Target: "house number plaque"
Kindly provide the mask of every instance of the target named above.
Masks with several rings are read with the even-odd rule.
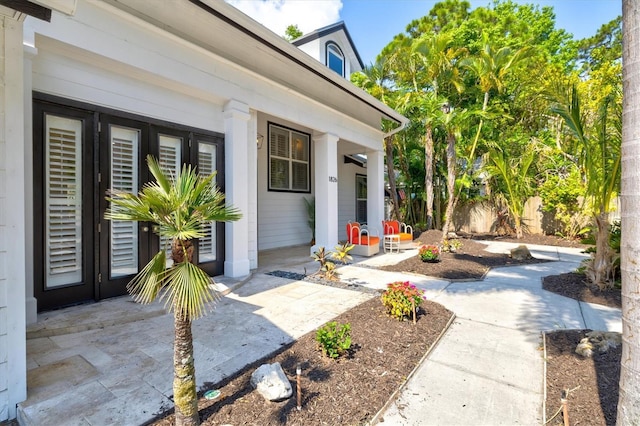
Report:
[[[329,182],[337,183],[338,181],[337,177],[333,176],[329,176]]]

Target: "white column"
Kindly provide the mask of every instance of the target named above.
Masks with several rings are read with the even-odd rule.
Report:
[[[249,156],[247,157],[249,166],[247,178],[248,194],[248,236],[250,268],[255,269],[258,265],[258,250],[257,246],[258,238],[257,212],[258,206],[258,163],[257,140],[257,112],[253,109],[250,114],[248,137],[249,138],[248,149]]]
[[[234,277],[241,277],[250,274],[249,247],[249,200],[247,179],[249,168],[248,152],[249,140],[248,124],[250,117],[248,105],[236,100],[230,100],[225,106],[224,110],[225,130],[225,191],[227,203],[240,210],[242,217],[239,221],[225,223],[225,257],[224,270],[225,276]]]
[[[384,218],[384,152],[376,150],[367,151],[367,220],[369,229],[374,229],[378,230],[378,235],[382,236],[383,232],[382,227],[382,221]]]
[[[37,301],[34,295],[34,257],[32,254],[34,250],[33,209],[33,167],[24,167],[25,181],[25,206],[27,214],[25,218],[26,231],[25,234],[26,251],[25,255],[26,265],[26,283],[25,287],[26,307],[26,324],[34,324],[37,320]],[[24,164],[29,165],[33,164],[33,114],[32,89],[32,65],[33,59],[37,54],[37,50],[34,46],[23,45],[24,53],[24,127],[25,153]]]
[[[314,166],[316,221],[316,245],[311,248],[311,253],[319,247],[324,247],[328,250],[332,250],[338,243],[338,185],[337,162],[337,149],[338,135],[328,133],[317,136],[314,136]]]
[[[16,405],[26,399],[26,324],[25,301],[26,286],[25,241],[25,167],[31,167],[25,164],[25,153],[23,67],[23,24],[17,20],[0,14],[0,228],[0,421],[16,417]]]

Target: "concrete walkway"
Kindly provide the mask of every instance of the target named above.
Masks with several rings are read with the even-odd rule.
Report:
[[[419,367],[395,400],[381,415],[385,425],[448,425],[540,424],[542,401],[542,359],[540,351],[540,331],[559,328],[590,328],[620,331],[620,311],[575,301],[541,290],[541,277],[574,270],[584,256],[577,250],[529,246],[534,256],[549,259],[555,262],[492,270],[481,282],[452,282],[418,276],[382,271],[373,268],[416,255],[416,250],[356,259],[356,264],[340,268],[341,279],[356,286],[382,290],[388,282],[408,279],[425,290],[428,298],[442,304],[457,314],[457,319],[425,362]],[[143,423],[171,405],[172,347],[172,317],[164,313],[161,305],[141,306],[123,298],[41,314],[38,323],[28,329],[28,399],[19,408],[19,421],[24,425],[56,424],[61,425],[135,425]],[[370,298],[372,294],[275,277],[264,273],[278,269],[297,273],[312,272],[317,267],[305,251],[291,252],[281,250],[263,255],[259,262],[269,266],[244,281],[222,280],[221,289],[232,289],[211,315],[195,322],[193,328],[198,386],[214,383],[323,324],[337,315]],[[487,247],[492,251],[508,251],[512,246],[501,243]]]

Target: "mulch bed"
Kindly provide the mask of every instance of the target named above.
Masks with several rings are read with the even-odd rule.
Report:
[[[214,402],[200,397],[199,403],[200,415],[204,425],[228,424],[233,425],[351,425],[362,424],[372,419],[407,378],[428,350],[437,340],[451,319],[453,314],[439,304],[427,301],[421,306],[416,325],[409,321],[401,322],[386,315],[379,298],[374,297],[334,319],[340,324],[351,323],[352,349],[347,356],[334,361],[324,357],[317,348],[314,331],[305,335],[278,353],[251,365],[235,376],[220,383],[208,385],[200,394],[209,389],[220,389],[222,396]],[[249,381],[251,373],[262,363],[280,362],[292,385],[294,392],[293,397],[282,402],[267,402],[258,392],[254,391]],[[302,408],[299,412],[296,407],[296,366],[302,366]],[[174,425],[174,416],[167,412],[150,425]]]
[[[563,330],[546,334],[547,372],[547,380],[546,417],[550,425],[564,425],[562,412],[553,418],[561,406],[562,391],[568,391],[567,398],[568,417],[571,425],[615,425],[618,396],[618,388],[622,347],[613,348],[602,354],[595,351],[593,358],[587,358],[575,353],[576,346],[589,330]]]
[[[460,234],[459,239],[463,246],[454,253],[440,253],[441,262],[435,263],[423,262],[417,255],[393,265],[386,266],[379,268],[384,270],[415,273],[450,280],[462,280],[481,279],[490,268],[546,262],[546,260],[537,259],[515,260],[510,258],[508,254],[496,253],[490,253],[486,251],[486,245],[469,239],[474,235]],[[554,237],[525,235],[523,239],[518,240],[507,238],[501,238],[500,241],[516,242],[522,244],[541,244],[553,242],[557,245],[565,241]],[[415,240],[421,245],[440,244],[442,239],[442,232],[438,230],[429,230],[421,233]],[[486,235],[481,239],[489,239]]]
[[[621,292],[619,288],[615,288],[608,290],[601,290],[595,286],[589,286],[587,282],[584,274],[572,272],[558,275],[545,277],[543,280],[543,289],[558,294],[574,299],[586,302],[598,304],[617,308],[621,308]]]
[[[210,389],[220,389],[223,397],[214,401],[201,398],[199,402],[200,413],[203,424],[258,425],[349,425],[362,424],[372,419],[397,390],[444,330],[453,314],[440,305],[427,300],[416,324],[394,320],[384,315],[378,296],[335,318],[340,323],[350,322],[352,329],[353,349],[346,357],[333,361],[323,357],[316,347],[315,333],[309,333],[277,353],[251,365],[223,382],[207,385],[199,395]],[[571,425],[614,425],[618,394],[620,347],[605,354],[595,354],[593,358],[584,358],[574,352],[576,345],[588,330],[570,330],[547,333],[547,420],[558,410],[562,390],[569,390],[568,403]],[[485,245],[468,239],[495,239],[523,244],[536,244],[587,248],[581,244],[551,236],[527,235],[522,239],[484,235],[459,235],[464,246],[456,253],[443,253],[441,263],[424,263],[416,257],[383,269],[395,271],[410,272],[452,280],[481,279],[490,268],[527,263],[540,263],[538,259],[515,261],[504,254],[492,254],[485,251]],[[249,384],[250,375],[260,364],[277,362],[281,363],[294,388],[294,397],[284,402],[266,402]],[[585,286],[583,276],[571,273],[545,278],[544,289],[577,299],[619,307],[619,293],[603,294]],[[295,369],[302,366],[302,410],[296,410]],[[423,244],[439,244],[441,239],[441,231],[427,231],[417,238]],[[173,425],[171,412],[166,412],[150,425]],[[563,424],[560,414],[549,424]]]
[[[563,390],[569,390],[567,401],[570,424],[599,426],[604,425],[615,425],[618,398],[621,354],[622,346],[614,348],[603,354],[594,353],[593,358],[587,358],[575,353],[576,346],[589,330],[559,330],[546,335],[545,341],[547,350],[547,382],[546,415],[549,420],[560,407],[560,398]],[[619,288],[603,291],[587,285],[584,274],[572,272],[543,278],[543,289],[574,299],[619,308],[621,307],[621,292]],[[561,413],[548,424],[563,425],[563,418]]]

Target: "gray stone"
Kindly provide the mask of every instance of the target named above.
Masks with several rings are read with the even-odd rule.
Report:
[[[289,398],[292,394],[292,387],[283,370],[280,364],[278,362],[271,364],[264,364],[262,365],[252,373],[251,380],[252,386],[257,389],[260,394],[266,399],[270,401],[277,401]]]
[[[531,253],[526,245],[521,245],[511,250],[510,254],[512,259],[517,260],[522,260],[531,259],[532,257]]]

